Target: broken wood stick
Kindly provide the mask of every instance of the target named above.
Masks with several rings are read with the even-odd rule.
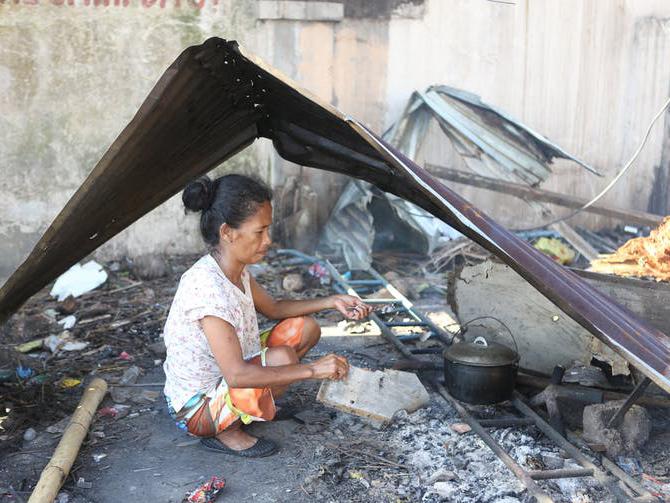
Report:
[[[56,497],[62,485],[66,479],[79,451],[81,445],[87,433],[98,406],[107,392],[107,383],[103,379],[95,378],[86,388],[85,392],[49,462],[42,472],[39,480],[27,503],[52,503]]]
[[[589,200],[579,197],[545,190],[521,184],[500,180],[442,166],[427,163],[426,169],[437,177],[454,182],[503,193],[524,199],[551,203],[565,207],[575,209],[583,207]],[[664,217],[641,211],[617,208],[595,204],[584,209],[585,212],[597,214],[619,219],[627,223],[657,227]]]

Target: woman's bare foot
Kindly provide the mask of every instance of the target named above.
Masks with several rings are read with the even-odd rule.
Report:
[[[234,450],[245,450],[255,445],[258,440],[258,438],[248,434],[241,427],[241,421],[237,421],[216,436],[216,438],[226,446]]]

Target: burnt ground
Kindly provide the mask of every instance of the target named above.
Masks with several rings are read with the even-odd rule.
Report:
[[[105,264],[110,276],[106,284],[66,305],[53,301],[46,290],[35,296],[4,328],[0,370],[6,370],[0,382],[0,419],[0,502],[26,501],[62,433],[62,428],[81,396],[82,384],[68,387],[65,378],[88,380],[92,374],[107,378],[119,406],[108,393],[101,407],[117,406],[118,416],[97,416],[58,501],[105,503],[123,501],[182,501],[184,494],[214,475],[227,479],[220,501],[424,501],[503,502],[528,501],[521,484],[474,433],[459,434],[451,427],[461,421],[454,409],[431,391],[431,405],[412,414],[400,413],[390,425],[381,428],[362,419],[323,406],[315,400],[318,382],[296,384],[279,404],[299,409],[298,419],[253,425],[252,432],[277,440],[283,448],[273,457],[253,461],[209,452],[173,426],[157,383],[163,382],[159,341],[162,326],[180,275],[197,257],[169,257],[164,277],[140,280],[136,264]],[[326,330],[312,357],[334,351],[346,355],[354,365],[372,368],[390,367],[398,355],[365,325],[343,324],[338,313],[326,313],[318,318]],[[654,427],[651,440],[639,454],[618,461],[654,492],[670,498],[670,418],[664,410],[653,410]],[[575,466],[535,428],[509,428],[494,430],[493,436],[527,469],[541,469],[558,459],[567,467]],[[23,355],[14,351],[15,345],[63,331],[54,321],[63,317],[71,310],[79,320],[70,331],[73,339],[90,343],[83,351],[53,353],[39,349]],[[559,502],[613,501],[610,495],[589,478],[539,483]],[[299,272],[308,284],[295,297],[332,294],[299,267],[280,267],[271,261],[256,270],[260,281],[276,295],[281,295],[281,280],[287,272]],[[421,285],[435,280],[400,275],[393,283],[409,283],[426,293],[411,292],[426,309],[439,312],[447,303],[444,295]],[[142,371],[137,386],[126,388],[113,387],[125,371],[135,365]],[[472,407],[474,413],[486,417],[510,412],[504,403],[496,407]],[[19,364],[33,374],[16,378],[14,370]],[[384,262],[402,271],[402,258]],[[35,439],[24,438],[29,427],[35,431]]]

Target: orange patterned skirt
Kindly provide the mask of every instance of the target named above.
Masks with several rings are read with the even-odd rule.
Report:
[[[217,384],[210,389],[196,394],[177,412],[168,404],[169,413],[177,422],[177,426],[192,435],[200,437],[211,437],[222,431],[239,419],[246,424],[255,421],[268,421],[274,418],[276,411],[273,396],[270,388],[229,388],[222,377]],[[260,354],[250,359],[249,362],[265,366],[265,353],[267,348],[284,345],[298,348],[302,338],[305,320],[303,316],[282,320],[271,329],[260,334],[262,350]]]

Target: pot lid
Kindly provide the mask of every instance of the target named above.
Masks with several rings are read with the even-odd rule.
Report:
[[[519,361],[519,355],[512,349],[504,345],[494,342],[488,342],[484,337],[477,337],[473,342],[464,342],[455,344],[446,349],[443,356],[447,360],[456,363],[477,366],[499,366],[515,364]]]

